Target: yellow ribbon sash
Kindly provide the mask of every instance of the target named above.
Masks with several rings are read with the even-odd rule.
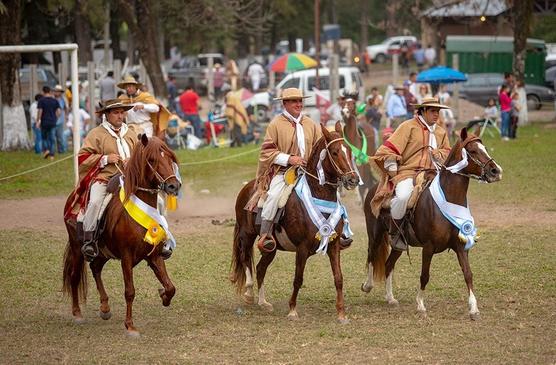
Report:
[[[167,234],[163,227],[161,227],[159,223],[145,211],[138,206],[131,198],[125,201],[125,193],[122,187],[119,192],[119,197],[127,213],[139,224],[147,230],[144,237],[144,241],[156,247],[161,242],[166,240]]]

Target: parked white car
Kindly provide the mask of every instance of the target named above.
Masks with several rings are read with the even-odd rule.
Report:
[[[278,96],[281,90],[293,87],[301,89],[304,95],[309,96],[304,102],[305,107],[316,107],[316,98],[313,89],[316,85],[316,69],[308,69],[291,73],[284,77],[276,87],[276,92]],[[357,91],[361,100],[364,98],[364,89],[359,69],[356,67],[339,67],[339,81],[340,93],[345,91],[352,92]],[[329,81],[330,70],[327,68],[321,68],[319,71],[319,89],[325,97],[330,98]]]
[[[372,62],[381,63],[385,62],[390,56],[390,52],[400,49],[401,45],[405,42],[407,42],[411,44],[415,44],[417,42],[417,38],[413,36],[397,36],[388,38],[379,44],[367,46],[366,50]]]

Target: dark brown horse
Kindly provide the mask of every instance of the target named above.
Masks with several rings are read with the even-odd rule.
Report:
[[[337,202],[337,189],[341,182],[348,190],[358,185],[358,179],[351,165],[349,153],[343,145],[341,134],[341,126],[338,121],[335,132],[329,132],[321,125],[323,136],[314,146],[306,168],[306,178],[313,197],[333,202]],[[308,257],[315,254],[321,242],[315,238],[317,230],[296,192],[293,191],[286,202],[284,214],[274,232],[278,250],[296,252],[296,267],[292,293],[289,303],[289,319],[298,319],[296,308],[296,298],[303,282],[304,270]],[[234,233],[231,280],[235,285],[239,295],[243,295],[244,300],[250,304],[254,302],[253,283],[253,245],[258,233],[259,226],[255,226],[255,214],[244,209],[254,190],[254,181],[250,181],[240,192],[236,201],[236,223]],[[335,229],[337,235],[329,242],[327,250],[333,274],[336,291],[336,307],[339,322],[347,322],[344,309],[343,282],[340,261],[340,246],[339,241],[344,224],[341,218]],[[272,305],[265,300],[264,279],[268,267],[276,256],[276,250],[269,252],[264,252],[256,267],[259,306],[272,311]],[[320,186],[317,176],[317,164],[323,150],[327,152],[322,164],[326,182]]]
[[[456,254],[468,289],[469,314],[472,320],[479,319],[479,311],[474,293],[472,275],[468,259],[468,251],[458,236],[459,231],[441,212],[432,197],[430,188],[426,188],[421,195],[416,205],[411,224],[416,236],[409,240],[410,245],[422,247],[422,263],[420,281],[420,289],[417,295],[417,310],[426,317],[426,309],[424,303],[424,291],[429,279],[429,273],[432,256],[451,248]],[[489,183],[499,181],[502,176],[502,169],[490,156],[479,138],[467,132],[465,128],[461,132],[460,138],[452,149],[440,172],[440,185],[448,202],[462,206],[467,206],[467,192],[470,178]],[[389,255],[389,239],[388,229],[390,218],[389,211],[383,209],[377,219],[370,210],[370,203],[376,189],[376,185],[368,194],[365,204],[365,213],[368,237],[367,278],[361,289],[365,292],[370,292],[374,285],[373,279],[382,280],[386,279],[386,299],[388,303],[394,305],[399,304],[392,294],[392,277],[395,264],[402,252],[393,249]],[[462,160],[462,152],[464,148],[468,158],[468,166],[456,173],[449,172],[446,167],[452,166]]]
[[[343,121],[345,125],[343,131],[347,146],[352,148],[352,153],[356,161],[357,167],[363,184],[358,187],[359,196],[360,202],[363,202],[369,190],[377,181],[372,174],[370,165],[368,161],[369,157],[373,155],[376,151],[375,140],[375,133],[371,125],[365,122],[358,123],[356,115],[356,108],[357,94],[346,94],[345,99],[344,106],[342,110]],[[363,138],[366,138],[366,150],[363,152]],[[353,147],[349,146],[350,143]]]
[[[106,226],[99,239],[100,254],[89,264],[100,296],[100,317],[106,320],[111,317],[110,307],[101,276],[102,269],[109,259],[120,259],[125,285],[125,297],[127,305],[125,324],[128,335],[135,336],[139,333],[132,320],[132,305],[135,295],[133,280],[133,269],[141,260],[146,260],[163,287],[159,292],[163,305],[169,306],[176,289],[168,277],[164,260],[160,255],[163,243],[154,246],[144,241],[146,230],[128,215],[116,193],[106,208]],[[181,185],[174,168],[174,163],[178,163],[175,154],[157,136],[150,139],[143,135],[131,155],[124,169],[124,188],[127,199],[132,193],[152,207],[157,208],[157,195],[159,190],[172,195],[177,194]],[[79,323],[83,321],[79,302],[86,300],[87,288],[87,280],[84,257],[81,252],[81,244],[77,238],[75,218],[70,218],[65,221],[69,237],[64,257],[63,290],[72,297],[72,311],[75,321]]]

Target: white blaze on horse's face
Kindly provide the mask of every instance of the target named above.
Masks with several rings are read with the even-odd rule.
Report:
[[[496,163],[491,157],[488,152],[486,148],[482,143],[478,142],[477,141],[477,145],[480,151],[481,151],[486,155],[487,159],[492,161],[495,165],[499,172],[497,181],[501,180],[502,178],[503,168],[502,170],[501,166]]]

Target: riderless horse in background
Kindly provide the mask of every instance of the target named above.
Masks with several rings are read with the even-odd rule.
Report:
[[[147,243],[144,239],[147,230],[137,223],[126,211],[117,191],[106,208],[105,217],[105,228],[99,237],[99,255],[89,264],[100,296],[100,317],[106,320],[111,317],[110,307],[101,276],[102,269],[109,259],[120,259],[125,285],[125,296],[127,307],[125,322],[128,335],[136,337],[139,333],[132,320],[132,306],[135,295],[133,280],[133,268],[141,261],[145,259],[164,288],[158,290],[164,306],[169,306],[176,289],[168,276],[164,260],[161,255],[162,244],[154,245]],[[182,184],[176,168],[177,160],[175,155],[159,137],[149,139],[142,134],[141,142],[137,145],[125,167],[123,176],[125,196],[124,203],[134,194],[155,210],[157,206],[157,196],[160,191],[176,196]],[[84,258],[81,252],[81,243],[77,238],[75,217],[65,220],[69,238],[64,257],[63,284],[63,291],[72,296],[72,311],[75,322],[79,323],[83,321],[79,302],[87,299],[87,278]],[[154,235],[162,233],[153,228],[148,231]]]
[[[371,170],[369,159],[376,152],[375,139],[375,133],[372,127],[367,123],[358,123],[356,112],[356,102],[358,98],[358,93],[344,93],[345,101],[342,110],[343,121],[345,125],[343,131],[346,145],[352,150],[352,154],[358,169],[363,184],[358,187],[360,202],[363,202],[369,190],[376,182]]]
[[[308,213],[302,201],[294,190],[289,197],[284,208],[284,213],[274,231],[278,249],[271,252],[261,252],[261,258],[256,266],[258,293],[258,305],[269,310],[273,308],[271,304],[267,302],[265,297],[264,280],[267,269],[275,257],[277,250],[296,252],[296,265],[293,291],[289,303],[289,319],[298,319],[296,308],[297,295],[303,283],[303,274],[308,257],[314,255],[319,248],[319,241],[316,237],[319,232]],[[321,125],[323,136],[317,141],[308,160],[306,169],[302,169],[313,197],[321,200],[330,205],[335,205],[338,200],[337,195],[338,187],[342,184],[348,189],[353,189],[359,182],[351,163],[351,156],[343,144],[344,140],[341,136],[341,126],[338,121],[334,132],[330,132]],[[259,226],[255,224],[256,214],[244,208],[254,192],[254,180],[246,185],[239,193],[235,204],[236,216],[232,257],[232,268],[230,279],[235,286],[239,295],[243,295],[244,300],[248,303],[254,303],[253,282],[253,245],[258,234]],[[326,251],[329,257],[336,289],[336,307],[338,320],[343,323],[347,322],[344,306],[343,280],[340,262],[340,237],[344,228],[344,222],[341,218],[336,226],[329,229],[336,231],[331,235]],[[319,182],[317,168],[320,160],[324,171],[324,181]]]
[[[412,246],[422,247],[422,263],[420,281],[420,289],[417,295],[417,310],[426,317],[426,310],[424,302],[424,291],[429,279],[429,271],[433,255],[451,248],[456,253],[468,290],[469,313],[471,320],[479,319],[479,312],[473,286],[472,274],[468,259],[468,251],[471,245],[463,243],[464,236],[461,236],[461,231],[453,225],[441,211],[433,198],[430,187],[423,191],[415,206],[414,211],[409,213],[410,221],[414,234],[410,232],[408,242]],[[468,205],[467,194],[470,178],[483,182],[492,183],[502,179],[502,169],[489,155],[480,138],[472,134],[468,134],[465,128],[461,130],[460,138],[452,149],[444,165],[440,165],[439,184],[446,201],[464,207]],[[378,218],[371,212],[370,203],[378,186],[374,186],[367,196],[364,209],[368,236],[367,278],[361,289],[368,294],[374,285],[373,279],[386,280],[386,301],[393,305],[399,304],[392,294],[392,278],[395,264],[403,251],[389,250],[389,239],[388,229],[391,215],[388,210],[382,209]],[[468,165],[459,172],[451,172],[448,168],[467,158]],[[477,231],[471,231],[473,236]],[[469,228],[474,228],[472,224]]]

